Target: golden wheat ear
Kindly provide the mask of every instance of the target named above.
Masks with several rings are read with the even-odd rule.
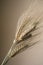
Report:
[[[5,65],[9,61],[10,58],[14,57],[15,55],[17,55],[19,52],[21,52],[21,50],[24,50],[24,47],[26,49],[28,47],[32,46],[34,44],[34,42],[32,42],[33,40],[35,41],[33,38],[33,37],[36,38],[36,36],[39,36],[37,35],[37,32],[39,32],[38,29],[40,30],[40,27],[39,24],[41,24],[41,22],[43,22],[43,16],[42,16],[43,15],[43,12],[42,11],[43,11],[43,9],[40,9],[41,7],[39,8],[39,7],[34,8],[32,7],[33,9],[30,12],[27,12],[27,11],[20,17],[20,19],[18,20],[17,31],[16,30],[15,39],[14,39],[13,43],[8,53],[7,54],[1,65]],[[39,5],[38,5],[39,6]],[[37,9],[38,9],[38,10]],[[37,10],[37,11],[36,11]],[[39,26],[39,27],[38,26]],[[43,26],[42,26],[43,27]],[[37,32],[36,31],[37,31]],[[39,33],[38,34],[39,34]],[[37,42],[37,41],[36,41]],[[31,42],[31,43],[30,43]]]
[[[24,41],[29,41],[26,39],[29,39],[33,37],[34,36],[35,37],[33,34],[33,33],[36,29],[36,28],[39,23],[38,21],[36,22],[32,21],[34,22],[31,22],[32,19],[30,17],[30,21],[29,18],[27,21],[27,17],[25,21],[24,19],[24,21],[19,29],[18,33],[17,33],[14,41],[9,51],[1,65],[5,65],[11,57],[14,57],[16,55],[20,52],[21,52],[22,49],[22,51],[30,46],[34,45],[29,43],[31,42],[27,43],[28,42],[24,43]],[[27,25],[28,23],[28,27]],[[25,23],[25,24],[24,25],[24,23]],[[20,31],[20,29],[21,29],[21,30]]]

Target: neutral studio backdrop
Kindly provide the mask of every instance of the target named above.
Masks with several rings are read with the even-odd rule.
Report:
[[[35,0],[0,0],[1,4],[1,28],[0,35],[1,33],[0,38],[1,36],[0,42],[1,40],[0,45],[0,64],[1,64],[3,60],[6,55],[6,54],[10,48],[12,44],[12,42],[14,39],[16,28],[17,23],[19,18],[24,11],[29,8],[30,3],[34,1]],[[10,60],[6,65],[43,65],[43,39],[39,44],[37,44],[34,46],[30,48],[29,48],[25,51],[19,54]],[[43,34],[40,36],[42,36],[42,40],[43,38]]]

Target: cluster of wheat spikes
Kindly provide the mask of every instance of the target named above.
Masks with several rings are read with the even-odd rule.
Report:
[[[43,8],[41,7],[42,5],[41,4],[40,5],[36,3],[34,4],[34,7],[32,3],[32,6],[30,6],[30,8],[22,15],[18,21],[17,31],[15,36],[15,40],[13,41],[13,43],[8,53],[3,61],[1,65],[5,65],[10,58],[14,57],[14,56],[23,50],[34,44],[35,42],[34,43],[31,43],[32,40],[31,39],[35,38],[35,36],[37,36],[37,33],[35,33],[37,29],[37,30],[40,29],[40,27],[39,24],[41,24],[43,18]],[[38,5],[36,6],[36,5]],[[27,41],[29,41],[27,42]],[[39,34],[39,33],[38,33]],[[36,41],[37,42],[37,41]]]

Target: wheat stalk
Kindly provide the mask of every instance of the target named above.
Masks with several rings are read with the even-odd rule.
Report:
[[[34,33],[33,32],[41,27],[37,28],[38,25],[38,26],[43,17],[42,15],[43,15],[42,9],[41,12],[38,11],[36,12],[37,7],[34,12],[34,9],[32,10],[32,12],[29,13],[29,12],[26,11],[23,15],[22,17],[21,16],[18,22],[21,23],[20,25],[18,24],[19,27],[17,27],[18,29],[15,36],[15,40],[13,41],[13,43],[8,53],[3,61],[1,65],[5,65],[8,62],[9,59],[15,56],[15,55],[18,54],[21,50],[23,50],[24,48],[26,49],[27,48],[30,46],[34,44],[30,44],[31,41],[30,39],[36,36],[35,36],[37,33],[34,35]],[[24,41],[29,40],[29,43],[24,43]],[[35,12],[35,13],[34,13]],[[38,13],[38,14],[37,13]],[[30,14],[30,15],[29,15]],[[37,15],[36,14],[37,14]],[[22,22],[22,23],[21,22]]]

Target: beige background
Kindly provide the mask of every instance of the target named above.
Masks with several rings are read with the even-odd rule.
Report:
[[[0,63],[1,65],[2,61],[4,58],[6,54],[10,48],[12,44],[12,42],[14,39],[14,37],[16,29],[16,25],[19,18],[24,11],[28,8],[29,8],[30,3],[34,1],[35,0],[1,0],[1,29],[0,34],[1,32],[0,38],[1,36],[0,42],[1,40],[0,47]],[[9,61],[6,65],[43,65],[43,40],[38,44],[37,44],[34,46],[30,48],[29,48],[25,51],[19,54]],[[43,33],[41,36],[42,40],[43,39],[43,35],[42,37]]]

